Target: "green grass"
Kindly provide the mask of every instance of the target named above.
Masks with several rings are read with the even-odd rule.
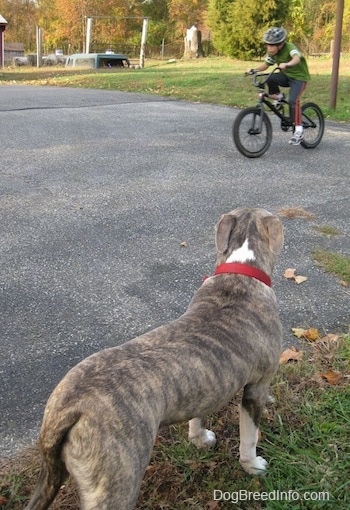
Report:
[[[348,494],[350,485],[350,480],[343,476],[344,472],[349,471],[350,465],[350,449],[349,445],[350,433],[350,389],[348,380],[343,381],[341,386],[322,385],[316,376],[319,370],[338,370],[343,374],[349,375],[350,344],[348,336],[339,351],[331,354],[316,353],[317,345],[309,354],[309,360],[298,365],[287,365],[282,368],[275,383],[277,398],[276,404],[278,419],[268,428],[264,427],[267,439],[262,445],[262,450],[271,463],[270,473],[263,482],[266,490],[276,489],[276,480],[280,480],[281,487],[292,488],[301,492],[305,491],[326,492],[330,494],[330,501],[319,504],[303,502],[287,508],[336,508],[343,509],[349,507],[350,501]],[[279,509],[284,507],[279,503],[269,503],[268,509]],[[311,371],[311,366],[305,367],[310,362],[315,365]],[[282,385],[283,391],[278,391],[278,385]],[[331,362],[327,364],[327,356],[331,358]],[[289,404],[285,402],[287,397]]]
[[[258,64],[257,62],[248,62],[233,60],[226,58],[207,58],[190,61],[179,61],[172,63],[157,61],[146,61],[145,69],[99,70],[72,71],[60,68],[29,68],[7,69],[0,73],[0,84],[22,84],[45,85],[79,87],[136,92],[158,95],[192,101],[204,102],[239,107],[249,106],[256,102],[256,89],[252,86],[251,77],[244,77],[245,70]],[[332,63],[331,59],[309,59],[309,63],[312,79],[304,94],[304,101],[312,100],[319,104],[323,110],[326,118],[337,121],[350,122],[350,81],[349,58],[343,57],[341,61],[339,76],[336,111],[332,110],[329,105]]]
[[[265,478],[251,477],[243,472],[238,461],[238,398],[216,415],[209,418],[207,426],[216,432],[218,440],[217,446],[212,450],[199,450],[187,442],[187,428],[185,424],[160,429],[151,461],[143,481],[139,500],[136,509],[141,510],[205,510],[238,508],[242,510],[281,510],[348,509],[350,504],[350,482],[348,474],[350,470],[350,334],[336,340],[331,339],[310,343],[306,341],[298,345],[305,353],[303,361],[281,365],[272,385],[272,393],[276,402],[267,406],[261,425],[261,438],[258,445],[259,453],[269,461],[269,471]],[[6,461],[0,471],[0,495],[6,503],[0,505],[1,510],[22,510],[37,478],[39,462],[38,451],[34,448]],[[53,510],[79,510],[78,499],[73,482],[69,480],[62,488],[53,506]],[[276,491],[287,493],[293,490],[293,496],[303,498],[305,493],[326,493],[330,496],[328,501],[276,501]],[[213,500],[214,489],[244,497],[237,505]],[[329,385],[319,374],[331,370],[336,370],[342,374],[342,378],[336,386]],[[269,493],[271,500],[262,502],[257,499],[262,493]],[[249,492],[254,494],[256,499],[244,500]]]
[[[340,277],[345,283],[350,284],[350,257],[345,256],[335,253],[327,251],[321,250],[315,250],[312,255],[316,263],[322,267],[327,271],[336,275]]]
[[[327,225],[316,225],[315,227],[314,225],[314,230],[319,233],[328,237],[332,237],[342,235],[342,232],[337,229],[337,228]]]

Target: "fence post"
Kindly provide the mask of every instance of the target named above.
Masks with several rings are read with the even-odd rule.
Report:
[[[86,53],[90,53],[90,46],[91,34],[92,22],[92,18],[90,17],[87,18],[86,35],[86,46],[85,51]]]
[[[332,71],[330,91],[330,108],[335,110],[336,106],[337,92],[338,87],[339,67],[341,49],[342,29],[343,18],[344,8],[344,0],[337,0],[336,19],[335,33],[333,49],[333,56]]]
[[[148,18],[144,18],[143,21],[142,35],[141,40],[140,59],[140,68],[142,68],[144,67],[145,55],[145,49],[147,37],[148,22]]]
[[[39,69],[42,65],[42,30],[38,25],[36,28],[36,34],[37,54],[37,66]]]

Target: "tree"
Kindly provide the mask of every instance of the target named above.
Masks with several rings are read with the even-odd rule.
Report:
[[[211,31],[213,43],[216,49],[223,54],[230,54],[230,42],[233,36],[233,28],[230,21],[230,11],[234,0],[209,0],[207,15],[207,23]]]
[[[169,2],[166,0],[150,0],[150,1],[142,4],[143,15],[151,20],[148,27],[148,35],[147,40],[149,45],[154,46],[159,46],[164,38],[169,42],[173,41],[175,36],[175,23],[172,22],[169,15]]]
[[[86,16],[93,16],[92,44],[105,49],[110,45],[139,44],[141,36],[142,21],[131,17],[150,17],[148,43],[160,46],[163,37],[169,42],[179,39],[183,40],[186,30],[193,25],[207,25],[211,31],[212,41],[217,50],[225,55],[241,58],[255,58],[265,52],[261,39],[263,32],[271,25],[283,25],[287,30],[291,39],[301,46],[304,51],[322,52],[330,51],[331,43],[334,36],[335,16],[337,0],[164,0],[64,0],[0,0],[0,13],[9,22],[5,34],[6,41],[24,43],[26,51],[35,51],[35,28],[37,24],[43,29],[44,39],[44,51],[49,52],[61,47],[65,52],[83,51],[86,34]],[[350,0],[345,0],[343,24],[343,51],[350,51]]]
[[[269,26],[279,26],[285,24],[289,11],[290,0],[209,0],[208,15],[208,24],[212,31],[214,45],[223,53],[232,57],[249,59],[255,58],[265,52],[264,47],[261,40],[263,33]]]
[[[209,0],[169,0],[169,14],[171,19],[175,25],[178,30],[179,36],[184,36],[187,29],[191,28],[193,25],[197,25],[201,24],[204,18],[208,1]]]
[[[67,52],[83,51],[86,35],[87,17],[93,17],[92,45],[106,49],[110,46],[130,43],[135,32],[139,34],[138,39],[139,41],[143,23],[136,17],[142,17],[142,5],[140,1],[126,0],[106,0],[102,2],[98,0],[37,0],[39,7],[40,17],[44,31],[45,43],[52,47],[61,47]]]
[[[6,41],[13,42],[19,42],[23,43],[26,49],[30,51],[34,50],[36,46],[36,27],[38,16],[38,10],[36,4],[31,0],[0,0],[0,14],[5,18],[8,23],[6,30]]]

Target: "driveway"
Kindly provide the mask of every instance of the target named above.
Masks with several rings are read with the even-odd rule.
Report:
[[[203,276],[214,271],[214,226],[220,215],[238,206],[261,206],[275,212],[286,207],[300,207],[314,214],[314,219],[282,219],[286,229],[285,247],[276,268],[273,283],[278,298],[286,345],[298,344],[291,332],[292,327],[314,327],[324,332],[346,331],[349,325],[349,289],[342,287],[337,278],[316,267],[311,256],[313,249],[322,248],[349,256],[349,173],[350,127],[328,122],[322,144],[312,151],[288,145],[288,135],[274,127],[274,139],[268,154],[257,160],[246,159],[232,146],[231,129],[237,110],[226,107],[177,101],[162,97],[106,91],[0,85],[0,202],[1,224],[0,247],[0,318],[0,456],[13,453],[36,437],[45,403],[51,391],[69,368],[91,353],[123,342],[182,314]],[[286,268],[294,268],[309,280],[299,286],[282,276]],[[332,226],[342,233],[328,238],[314,230],[317,225]]]

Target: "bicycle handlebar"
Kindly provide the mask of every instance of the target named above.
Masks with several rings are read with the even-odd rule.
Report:
[[[254,86],[263,88],[265,84],[271,75],[278,71],[280,72],[281,70],[277,65],[271,72],[267,73],[263,72],[259,72],[252,68],[249,72],[245,72],[245,76],[253,76],[253,84]],[[263,78],[261,77],[266,77],[266,79],[260,79],[258,78]]]

